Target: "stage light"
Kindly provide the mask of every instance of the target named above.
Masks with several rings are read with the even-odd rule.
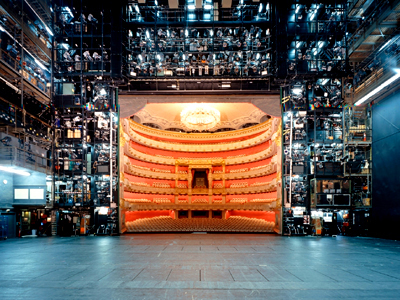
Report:
[[[97,23],[97,19],[95,17],[94,18],[92,14],[89,14],[88,17],[88,21],[90,22]]]
[[[388,47],[388,45],[391,41],[393,39],[390,39],[379,49],[378,53],[382,51],[387,45]]]
[[[69,7],[65,7],[65,10],[71,15],[72,19],[74,16]]]
[[[42,69],[47,70],[47,68],[40,62],[35,58],[34,60],[37,65]]]
[[[212,5],[208,4],[205,4],[204,7],[205,10],[211,10],[212,9]]]
[[[396,74],[376,88],[360,99],[355,103],[355,106],[358,106],[363,103],[376,94],[389,85],[395,81],[400,78],[400,69],[395,69]]]
[[[107,93],[105,89],[103,88],[102,88],[99,93],[99,94],[103,96],[107,95]]]
[[[53,34],[49,27],[46,25],[44,25],[44,26],[46,30],[49,34],[49,35],[53,36]]]
[[[84,56],[86,60],[91,61],[93,61],[93,59],[90,55],[90,52],[89,51],[85,51],[83,54],[83,56]]]
[[[302,89],[300,88],[293,88],[292,91],[293,94],[298,95],[302,93]]]
[[[195,8],[195,5],[188,5],[188,10],[195,10],[196,6]]]
[[[314,11],[311,16],[310,19],[310,21],[314,21],[312,20],[314,19],[316,15],[316,11]]]

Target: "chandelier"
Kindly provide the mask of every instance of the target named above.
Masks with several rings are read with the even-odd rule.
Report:
[[[194,130],[203,131],[211,129],[215,127],[220,121],[220,113],[218,110],[203,103],[194,103],[183,109],[180,115],[181,117],[181,122],[188,128]]]

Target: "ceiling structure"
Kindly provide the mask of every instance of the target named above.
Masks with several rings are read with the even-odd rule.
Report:
[[[278,94],[245,95],[235,95],[231,94],[227,95],[222,94],[220,95],[209,95],[205,94],[199,95],[162,95],[155,94],[151,95],[119,95],[118,101],[120,108],[120,116],[123,118],[129,117],[135,114],[142,109],[148,104],[155,103],[228,103],[232,106],[235,106],[239,103],[248,103],[253,105],[260,109],[263,112],[269,115],[279,117],[281,114],[280,99]]]
[[[185,132],[192,131],[196,131],[195,127],[188,127],[182,119],[182,111],[196,107],[194,103],[161,103],[157,104],[153,103],[147,105],[133,116],[134,120],[142,124],[149,125],[164,130],[169,129],[180,130]],[[240,129],[251,124],[257,124],[266,119],[267,114],[262,111],[251,103],[208,103],[203,105],[211,111],[218,111],[220,118],[216,123],[215,126],[206,131],[212,132],[223,129],[228,129],[232,130],[236,129]],[[197,130],[198,131],[204,131],[200,125]]]

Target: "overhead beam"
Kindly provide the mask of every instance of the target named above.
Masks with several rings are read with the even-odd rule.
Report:
[[[400,0],[395,0],[391,1],[388,1],[385,9],[377,19],[377,20],[370,25],[370,27],[366,28],[364,31],[356,41],[350,46],[349,51],[349,55],[357,49],[367,37],[371,35],[373,31],[382,26],[381,23],[383,23],[386,18],[392,13],[393,9],[399,5],[400,1]],[[398,25],[391,24],[384,26],[387,27],[396,26]]]

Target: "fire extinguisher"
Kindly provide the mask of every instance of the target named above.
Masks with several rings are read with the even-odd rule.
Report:
[[[366,133],[364,131],[363,140],[364,141],[366,141]]]

